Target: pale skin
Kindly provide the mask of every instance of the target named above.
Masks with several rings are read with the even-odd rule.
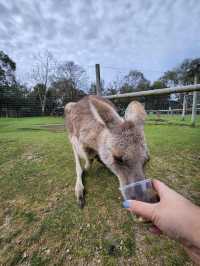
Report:
[[[129,206],[128,210],[148,220],[152,221],[155,226],[164,234],[165,234],[171,238],[180,241],[184,247],[184,248],[193,261],[198,265],[200,265],[200,208],[182,196],[178,193],[171,189],[163,183],[157,180],[154,180],[153,183],[155,190],[157,191],[160,198],[160,202],[152,204],[134,200],[128,200],[128,204]]]

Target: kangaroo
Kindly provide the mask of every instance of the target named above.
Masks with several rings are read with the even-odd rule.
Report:
[[[76,103],[72,102],[65,105],[65,126],[68,131],[69,137],[73,150],[75,159],[77,178],[75,188],[75,193],[78,203],[81,208],[84,207],[84,187],[82,181],[83,170],[79,159],[84,159],[85,162],[84,169],[88,170],[94,158],[96,157],[118,177],[121,188],[122,187],[131,183],[145,179],[144,168],[145,163],[149,160],[149,155],[144,134],[144,125],[146,113],[142,104],[136,101],[132,101],[128,106],[123,117],[118,114],[116,109],[112,102],[102,97],[92,95],[86,96]]]

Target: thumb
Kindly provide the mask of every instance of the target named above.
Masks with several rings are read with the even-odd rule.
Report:
[[[126,200],[124,204],[125,207],[129,209],[128,210],[144,218],[153,221],[154,211],[157,205],[157,203],[151,204],[153,203],[148,203],[140,201],[134,200]]]
[[[160,198],[164,198],[162,197],[167,194],[171,189],[166,185],[162,182],[158,180],[154,179],[153,182],[153,186],[154,188],[157,192]]]

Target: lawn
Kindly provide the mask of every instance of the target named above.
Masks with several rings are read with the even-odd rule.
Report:
[[[75,173],[73,154],[67,135],[62,126],[47,126],[63,124],[63,118],[45,117],[38,118],[0,119],[0,260],[0,265],[143,265],[193,265],[179,244],[163,236],[159,237],[151,234],[148,229],[149,225],[136,222],[122,207],[122,199],[118,190],[118,179],[96,161],[85,177],[86,199],[86,207],[81,211],[77,206],[74,195]],[[144,127],[151,155],[151,159],[145,172],[148,177],[161,179],[194,202],[200,205],[200,127],[193,128],[189,126],[166,124],[156,124],[152,121]]]
[[[147,119],[148,123],[159,124],[166,124],[171,125],[169,124],[176,125],[180,125],[184,126],[186,125],[191,126],[191,115],[186,115],[184,119],[184,121],[181,117],[181,115],[174,115],[160,114],[158,118],[158,116],[154,114],[150,114]],[[196,120],[195,122],[196,126],[200,126],[200,115],[198,115],[196,116]]]

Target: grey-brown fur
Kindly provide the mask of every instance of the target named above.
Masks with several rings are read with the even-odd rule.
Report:
[[[144,165],[148,158],[148,153],[145,141],[143,127],[146,114],[142,105],[138,102],[131,102],[127,108],[125,114],[125,118],[120,117],[117,112],[114,105],[109,101],[101,97],[95,96],[86,96],[83,99],[76,103],[70,103],[65,106],[65,124],[68,131],[71,143],[73,148],[76,164],[77,179],[76,183],[75,192],[78,202],[82,208],[84,201],[84,197],[83,193],[84,189],[82,182],[82,175],[83,171],[80,162],[80,158],[85,159],[85,169],[88,169],[93,158],[98,156],[103,163],[118,177],[121,186],[140,180],[145,178],[144,171]]]

